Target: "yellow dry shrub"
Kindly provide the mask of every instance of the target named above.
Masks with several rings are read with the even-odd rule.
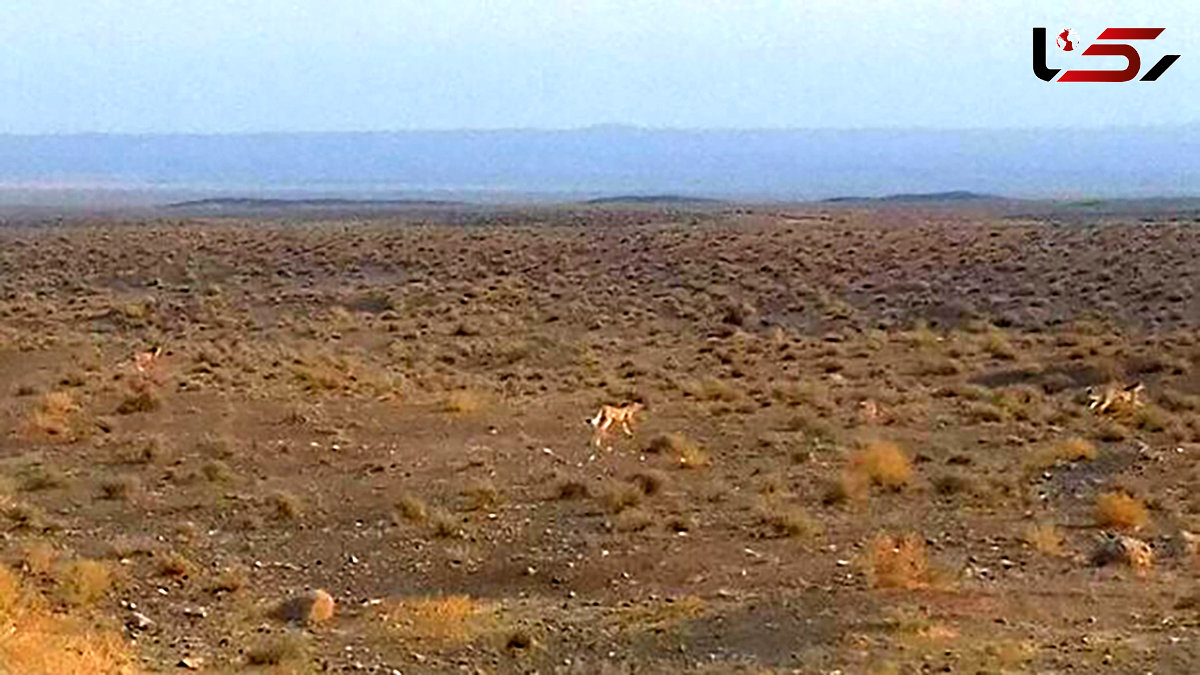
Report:
[[[493,608],[466,595],[452,595],[443,597],[416,598],[403,601],[392,614],[394,632],[403,639],[441,643],[464,644],[495,629],[495,618]]]
[[[0,567],[0,622],[5,628],[0,634],[0,672],[27,675],[93,675],[97,674],[132,675],[138,672],[132,654],[117,631],[78,617],[52,612],[39,594],[23,587],[20,578],[7,567]]]
[[[1123,492],[1109,492],[1098,496],[1096,502],[1096,513],[1098,524],[1103,527],[1109,527],[1134,530],[1139,529],[1147,523],[1149,518],[1147,510],[1144,504],[1136,498]]]
[[[868,478],[871,483],[888,489],[899,490],[908,485],[911,480],[913,471],[911,463],[906,454],[894,443],[887,441],[870,441],[850,457],[848,472]]]
[[[881,533],[877,535],[868,545],[863,563],[870,584],[877,588],[895,588],[910,589],[928,586],[931,580],[931,572],[924,540],[913,533],[902,538]]]

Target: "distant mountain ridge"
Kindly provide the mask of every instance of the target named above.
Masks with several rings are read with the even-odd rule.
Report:
[[[630,204],[719,204],[724,200],[703,197],[666,194],[662,195],[621,195],[606,197],[601,197],[584,200],[585,204],[599,205],[628,203]]]
[[[0,188],[106,185],[124,189],[176,189],[198,197],[235,194],[296,198],[502,200],[514,195],[540,194],[556,199],[606,198],[610,195],[671,195],[683,198],[750,199],[823,199],[844,195],[917,195],[950,191],[1038,198],[1185,196],[1200,194],[1200,125],[1168,127],[1083,130],[657,130],[615,126],[559,131],[526,130],[216,135],[102,135],[26,136],[0,135]]]
[[[882,202],[905,203],[985,201],[1006,199],[1000,195],[985,194],[964,190],[954,190],[950,191],[923,193],[903,193],[887,195],[882,197],[843,196],[821,200],[828,203],[861,202]]]
[[[337,198],[300,198],[296,199],[229,197],[217,197],[168,203],[164,207],[177,209],[194,208],[243,208],[250,209],[312,207],[396,206],[437,206],[462,204],[462,202],[443,200],[415,199],[359,199]]]

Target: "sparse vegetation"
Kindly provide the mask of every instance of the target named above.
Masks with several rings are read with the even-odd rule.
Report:
[[[1064,537],[1056,526],[1046,523],[1030,525],[1023,534],[1023,541],[1037,552],[1052,556],[1060,556],[1064,554]]]
[[[619,514],[626,509],[637,506],[642,502],[645,492],[637,485],[620,481],[612,481],[602,490],[600,498],[604,506],[610,513]]]
[[[44,490],[62,488],[67,482],[67,478],[60,468],[36,464],[30,466],[22,471],[22,480],[19,489],[29,492],[35,492]]]
[[[162,404],[161,397],[154,388],[147,386],[142,386],[131,392],[121,401],[116,410],[117,414],[126,415],[156,411]]]
[[[982,347],[986,353],[997,359],[1008,360],[1012,360],[1016,358],[1016,352],[1011,344],[1005,334],[997,330],[988,331],[984,339]]]
[[[763,515],[764,520],[777,535],[789,537],[809,537],[819,532],[821,528],[802,507],[774,504],[765,508]]]
[[[33,436],[71,440],[75,431],[73,425],[75,417],[81,408],[71,393],[67,391],[53,391],[43,395],[30,413],[27,425],[28,432]]]
[[[578,499],[590,496],[590,491],[584,482],[577,480],[563,480],[558,483],[556,487],[556,497],[559,499]]]
[[[299,665],[305,658],[308,648],[306,642],[300,634],[295,632],[289,632],[282,635],[272,636],[262,640],[246,652],[246,664],[253,666],[266,666]]]
[[[1071,437],[1041,446],[1034,453],[1032,460],[1034,468],[1041,469],[1052,466],[1061,462],[1072,462],[1089,461],[1095,459],[1099,453],[1093,442],[1081,437]]]
[[[100,491],[103,498],[112,500],[125,501],[129,500],[135,497],[140,493],[141,487],[140,483],[134,476],[117,476],[102,481],[100,485]]]
[[[233,481],[235,476],[233,469],[224,460],[215,459],[204,463],[200,469],[205,479],[214,483],[228,483]]]
[[[891,490],[899,490],[907,486],[912,478],[913,471],[911,463],[906,454],[894,443],[886,441],[869,441],[851,455],[847,472],[853,474],[857,474],[866,478],[873,484]]]
[[[835,505],[847,503],[862,503],[868,499],[871,479],[865,472],[848,469],[835,480],[828,482],[824,489],[823,502],[828,505]]]
[[[646,452],[654,454],[664,454],[675,457],[680,467],[685,468],[697,468],[707,466],[712,462],[708,453],[695,442],[682,433],[675,432],[656,436],[652,439],[647,447]]]
[[[644,509],[637,507],[632,507],[621,510],[616,517],[615,522],[615,529],[619,532],[639,532],[647,529],[653,524],[654,520],[653,516]]]
[[[274,517],[281,520],[292,521],[300,519],[303,515],[304,511],[303,501],[295,495],[286,491],[277,491],[270,496],[269,503],[273,512]]]
[[[1149,519],[1148,511],[1143,503],[1136,498],[1123,492],[1108,492],[1099,495],[1096,500],[1096,516],[1098,525],[1102,527],[1109,527],[1132,530],[1137,530],[1146,525]]]
[[[52,570],[59,557],[59,552],[56,547],[47,542],[35,540],[24,544],[22,559],[22,568],[25,573],[35,576],[41,576],[49,574]]]
[[[413,523],[422,523],[429,517],[429,506],[424,500],[410,493],[402,493],[396,502],[396,507],[399,514],[406,520]]]
[[[109,565],[100,560],[80,559],[65,564],[60,573],[64,599],[72,605],[81,606],[91,605],[108,593],[113,583],[113,574]]]
[[[427,517],[427,522],[435,536],[443,538],[457,537],[463,534],[462,522],[457,518],[445,510],[438,508],[431,508]]]
[[[406,599],[387,615],[387,620],[394,634],[401,639],[421,643],[446,644],[465,644],[484,634],[498,630],[498,623],[493,608],[466,595],[452,595],[448,596]]]
[[[500,493],[492,481],[484,479],[478,479],[470,482],[464,487],[462,492],[468,501],[467,507],[472,510],[491,509],[497,506],[500,501]]]
[[[653,496],[659,494],[669,482],[669,478],[665,473],[655,470],[647,470],[638,472],[631,477],[630,481],[639,487],[646,496]]]
[[[1194,608],[1175,608],[1195,567],[1200,402],[1194,382],[1200,347],[1184,283],[1200,249],[1200,232],[1181,214],[1130,227],[1123,206],[1096,227],[1046,223],[1038,208],[998,225],[993,215],[775,205],[768,208],[588,208],[382,210],[351,219],[306,213],[286,223],[221,214],[124,223],[100,214],[66,228],[11,219],[0,231],[0,369],[8,380],[0,501],[9,576],[0,573],[0,670],[18,673],[201,672],[414,671],[712,672],[799,667],[887,672],[1135,671],[1168,662],[1195,671],[1187,635]],[[614,449],[591,446],[594,403],[654,399]],[[1088,388],[1144,382],[1143,405],[1089,410]],[[135,371],[131,357],[161,344],[152,372]],[[324,619],[312,620],[316,586],[327,588]],[[1043,590],[1062,590],[1047,614]]]
[[[875,536],[866,547],[863,564],[870,584],[877,588],[894,588],[909,589],[926,587],[933,581],[924,539],[912,534],[899,538],[881,533]]]
[[[485,404],[484,397],[479,392],[471,390],[464,389],[450,392],[443,400],[442,405],[443,409],[447,412],[457,414],[468,414],[475,413],[481,410]]]
[[[978,484],[971,476],[958,472],[947,472],[934,477],[931,481],[935,494],[945,497],[952,497],[957,495],[974,493],[978,491]]]
[[[61,675],[71,673],[107,673],[131,675],[136,672],[135,659],[118,632],[107,624],[99,625],[82,617],[53,610],[41,594],[25,585],[15,573],[5,567],[0,567],[0,618],[9,628],[0,640],[0,667],[9,672],[25,675]]]
[[[175,577],[183,577],[189,575],[193,569],[193,565],[186,557],[179,553],[172,553],[161,559],[159,567],[160,573],[166,576]]]

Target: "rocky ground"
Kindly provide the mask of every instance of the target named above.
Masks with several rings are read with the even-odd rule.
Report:
[[[908,673],[941,672],[1193,672],[1200,668],[1200,594],[1193,531],[1200,531],[1200,502],[1192,495],[1200,460],[1200,307],[1192,290],[1200,275],[1200,233],[1178,213],[1061,218],[963,209],[714,207],[405,212],[248,218],[191,217],[10,222],[0,234],[0,491],[3,527],[0,613],[13,629],[0,638],[0,671],[19,673],[171,672]],[[634,436],[594,449],[586,421],[601,404],[645,400]],[[1088,395],[1143,382],[1141,397],[1093,411]],[[162,353],[139,370],[135,355],[158,346]]]

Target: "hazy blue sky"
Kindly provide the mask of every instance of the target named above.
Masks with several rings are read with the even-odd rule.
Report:
[[[1086,126],[1200,122],[1200,2],[924,0],[919,2],[763,0],[497,0],[185,0],[5,0],[0,17],[0,132],[212,132],[529,127],[577,127],[606,122],[662,127],[943,127]],[[1158,83],[1098,84],[1046,84],[1031,75],[1031,27],[1072,28],[1087,42],[1106,26],[1166,26],[1163,37],[1141,46],[1145,70],[1164,52],[1184,55]],[[1069,55],[1050,47],[1051,66],[1121,67],[1123,60]]]

